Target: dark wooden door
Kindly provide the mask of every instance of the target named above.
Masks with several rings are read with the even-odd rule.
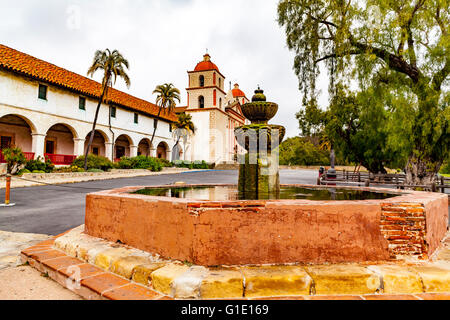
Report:
[[[47,140],[46,142],[45,149],[45,153],[48,154],[55,154],[55,143],[56,142],[52,141]]]
[[[0,149],[1,150],[8,148],[10,148],[12,144],[12,138],[8,136],[1,136],[1,140]]]
[[[116,146],[116,159],[119,159],[123,157],[124,155],[125,157],[125,147],[120,146]]]

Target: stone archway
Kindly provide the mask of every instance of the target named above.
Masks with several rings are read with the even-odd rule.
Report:
[[[132,140],[131,139],[128,135],[122,134],[116,139],[115,144],[114,157],[115,161],[119,161],[121,157],[130,157],[131,151]]]
[[[166,142],[162,142],[158,144],[156,155],[157,158],[168,160],[171,160],[169,159],[168,159],[169,147]]]
[[[18,115],[11,114],[0,117],[0,163],[4,163],[3,154],[2,156],[1,150],[8,148],[13,146],[18,147],[22,150],[28,160],[34,159],[35,155],[33,151],[33,140],[32,135],[35,130],[35,128],[31,121],[24,117]]]
[[[146,138],[144,138],[139,142],[137,154],[139,155],[137,156],[141,155],[149,157],[151,156],[151,152],[152,148],[150,142],[150,140]]]
[[[74,139],[79,137],[73,128],[66,124],[58,123],[49,128],[46,134],[44,146],[44,154],[46,159],[50,159],[51,162],[56,165],[70,165],[76,157],[75,146]]]
[[[96,130],[94,134],[94,137],[93,142],[89,151],[89,154],[91,154],[105,157],[107,153],[106,152],[106,144],[108,140],[107,136],[101,131],[100,130]],[[88,146],[91,133],[89,133],[86,137],[84,147],[85,152]]]

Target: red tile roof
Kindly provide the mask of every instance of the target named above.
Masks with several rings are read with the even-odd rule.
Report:
[[[52,84],[83,94],[97,98],[101,96],[101,84],[93,80],[31,56],[0,44],[0,68],[15,72],[32,78]],[[107,102],[147,114],[153,116],[158,115],[159,107],[154,104],[144,100],[115,89],[110,89],[108,95]],[[170,121],[177,121],[177,116],[173,113],[169,114],[162,112],[160,118]]]
[[[213,63],[209,61],[203,61],[199,63],[198,63],[194,70],[195,71],[202,71],[215,70],[219,71],[218,67]]]
[[[239,97],[246,97],[245,93],[242,90],[238,89],[232,89],[232,93],[234,98]]]
[[[213,63],[210,60],[210,56],[209,54],[205,54],[204,56],[204,60],[198,63],[194,70],[195,72],[200,71],[216,70],[219,72],[220,72],[218,66]]]
[[[173,111],[177,114],[182,113],[186,111],[188,107],[187,106],[184,106],[180,107],[175,107]]]

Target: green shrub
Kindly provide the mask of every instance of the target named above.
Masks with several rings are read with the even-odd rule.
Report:
[[[133,165],[131,158],[126,157],[122,157],[118,163],[117,161],[117,168],[120,169],[133,169],[132,165]]]
[[[25,169],[26,169],[32,172],[37,171],[44,171],[46,167],[46,164],[38,159],[39,160],[31,160],[26,163]]]
[[[34,173],[38,173],[42,174],[43,173],[47,173],[45,171],[41,170],[35,170],[31,172]]]
[[[294,137],[288,139],[281,144],[279,150],[279,161],[280,165],[301,165],[305,166],[318,165],[330,165],[330,152],[327,150],[322,150],[317,142],[312,141],[312,139],[299,137]],[[341,159],[336,159],[337,163],[342,163]]]
[[[162,161],[159,159],[150,157],[143,156],[139,156],[132,158],[126,157],[122,157],[117,164],[118,169],[145,169],[157,172],[161,171],[162,169],[167,163]]]
[[[192,162],[188,161],[178,160],[176,161],[175,162],[175,166],[178,168],[198,169],[209,169],[209,165],[204,161],[196,161]]]
[[[98,169],[103,171],[107,171],[114,168],[114,163],[107,158],[102,156],[90,155],[88,155],[87,164],[87,168],[88,170],[93,169]],[[83,156],[79,156],[81,157],[76,158],[72,164],[73,167],[82,168],[84,168],[84,161],[85,157]]]
[[[450,161],[446,163],[445,162],[440,171],[441,174],[450,174]]]
[[[163,167],[173,167],[174,165],[173,163],[168,160],[164,159],[155,158],[156,160],[160,162]]]
[[[45,173],[50,173],[54,171],[55,167],[49,159],[48,159],[44,162],[42,158],[38,156],[38,159],[34,160],[30,160],[26,162],[25,169],[29,170],[31,172],[36,173],[33,171],[41,171]],[[42,172],[37,172],[40,173]]]
[[[95,173],[100,173],[105,172],[103,170],[99,169],[90,169],[86,172]]]
[[[19,169],[20,167],[26,163],[26,159],[25,156],[20,148],[16,147],[12,147],[10,148],[6,148],[2,150],[3,155],[5,160],[7,164],[7,173],[11,174],[15,174]]]
[[[24,174],[31,173],[29,170],[24,168],[24,169],[19,170],[17,174],[17,175],[22,176]]]

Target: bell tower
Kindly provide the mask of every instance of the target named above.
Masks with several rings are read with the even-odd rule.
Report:
[[[211,60],[211,56],[207,53],[203,56],[203,60],[198,63],[193,71],[188,71],[189,84],[187,90],[188,95],[187,99],[188,103],[188,109],[207,109],[216,108],[224,110],[225,106],[224,102],[226,94],[224,90],[225,78],[220,72],[218,67]]]

